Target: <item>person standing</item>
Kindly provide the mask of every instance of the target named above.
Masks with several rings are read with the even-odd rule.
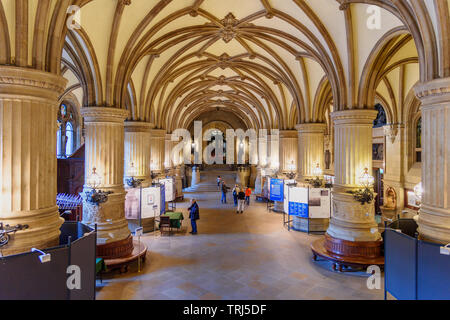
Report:
[[[218,175],[217,180],[217,185],[219,191],[220,189],[222,180],[220,175],[219,177]]]
[[[237,211],[238,215],[240,213],[242,214],[244,210],[245,204],[245,193],[242,188],[241,190],[240,188],[238,195],[238,206]]]
[[[235,185],[235,186],[232,191],[232,193],[234,201],[234,206],[237,207],[238,203],[237,194],[238,196],[239,189],[238,185]]]
[[[191,204],[189,208],[188,207],[189,213],[189,217],[191,221],[191,225],[192,229],[191,234],[196,235],[197,233],[197,220],[199,220],[199,207],[196,201],[196,199],[191,199]]]
[[[222,184],[221,188],[222,194],[221,202],[224,204],[228,203],[226,201],[226,195],[228,191],[228,187],[226,185],[225,181],[223,181]]]
[[[250,204],[250,197],[252,193],[252,191],[250,187],[248,185],[247,188],[245,192],[245,198],[247,206],[251,205]]]

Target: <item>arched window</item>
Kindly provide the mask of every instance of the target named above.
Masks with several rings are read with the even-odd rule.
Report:
[[[63,159],[71,156],[77,148],[76,143],[76,129],[77,125],[75,115],[71,106],[69,106],[63,103],[60,107],[58,114],[58,120],[59,128],[57,134],[57,157]]]
[[[416,125],[415,132],[416,139],[415,140],[415,158],[416,162],[421,162],[422,148],[422,120],[423,119],[419,118]]]
[[[66,149],[65,154],[67,157],[73,154],[74,150],[74,135],[73,126],[71,122],[67,122],[66,127]]]
[[[374,109],[378,111],[377,118],[374,120],[373,127],[376,128],[382,127],[386,125],[387,123],[387,118],[386,113],[382,105],[380,104],[376,104]]]

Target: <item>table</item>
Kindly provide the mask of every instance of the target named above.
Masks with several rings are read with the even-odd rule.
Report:
[[[176,228],[179,229],[181,228],[182,220],[184,220],[183,214],[180,212],[168,212],[165,214],[160,216],[165,217],[169,217],[170,219],[170,223],[172,228]]]

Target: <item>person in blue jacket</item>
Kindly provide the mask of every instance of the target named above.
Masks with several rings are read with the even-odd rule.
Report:
[[[191,224],[192,230],[190,233],[194,235],[197,234],[197,225],[196,221],[200,219],[199,216],[199,207],[196,201],[196,199],[191,199],[191,204],[189,208],[188,207],[189,213],[189,217],[191,221]]]

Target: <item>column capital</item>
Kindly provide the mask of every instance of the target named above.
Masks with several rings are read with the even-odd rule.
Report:
[[[123,123],[125,119],[129,116],[130,112],[127,110],[118,108],[102,107],[82,107],[81,110],[81,114],[85,121],[89,123],[101,122],[116,123]]]
[[[375,120],[378,113],[378,111],[373,109],[353,109],[351,110],[336,111],[331,113],[331,117],[336,125],[372,125],[374,120]]]
[[[156,129],[154,128],[150,130],[151,134],[151,137],[154,138],[165,138],[166,134],[166,130],[164,129]]]
[[[442,78],[423,83],[418,83],[414,88],[417,97],[422,103],[422,108],[431,106],[435,106],[444,103],[447,105],[450,100],[450,77]]]
[[[297,138],[297,131],[295,130],[280,130],[279,133],[279,137],[282,138]]]
[[[299,133],[325,133],[327,128],[327,124],[325,123],[304,123],[296,125],[296,128]]]
[[[154,128],[154,124],[152,123],[137,121],[125,121],[124,124],[125,128],[125,132],[141,132],[148,133]]]
[[[25,97],[40,98],[50,100],[54,102],[58,100],[60,95],[64,92],[67,83],[67,79],[59,75],[34,69],[25,68],[10,66],[0,66],[0,95],[10,95],[16,97]]]

